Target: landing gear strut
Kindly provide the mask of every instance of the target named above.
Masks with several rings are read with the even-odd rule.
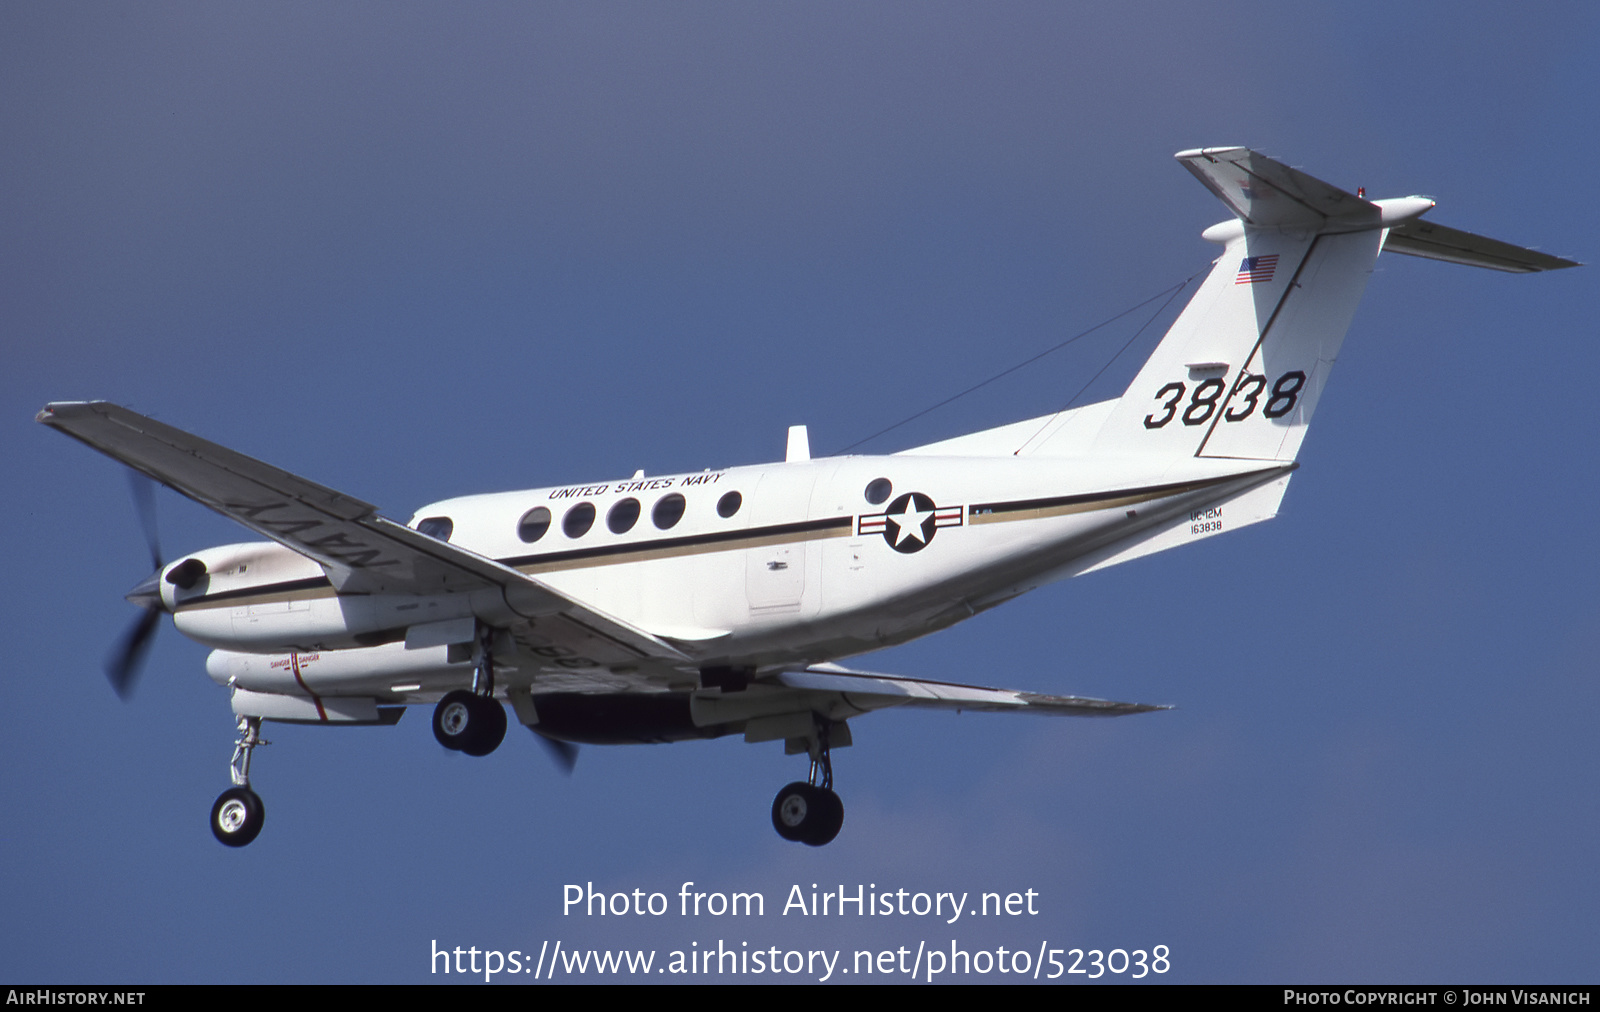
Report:
[[[476,646],[478,662],[471,690],[456,690],[445,695],[436,706],[432,724],[436,740],[446,748],[474,756],[485,756],[494,751],[504,738],[508,721],[503,706],[494,699],[494,666],[490,647],[493,629],[483,628]]]
[[[828,723],[818,719],[815,732],[810,742],[811,766],[808,781],[791,783],[778,792],[772,807],[772,822],[778,834],[785,839],[813,846],[822,846],[832,841],[840,832],[844,816],[842,801],[832,788],[832,774]]]
[[[238,725],[240,733],[230,764],[231,777],[235,786],[225,791],[217,799],[211,812],[211,830],[220,843],[233,847],[244,847],[256,838],[264,824],[264,804],[249,786],[249,770],[253,748],[270,743],[260,737],[261,717],[240,716]]]

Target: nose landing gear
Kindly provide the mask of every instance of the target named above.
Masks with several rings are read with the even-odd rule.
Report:
[[[211,813],[211,829],[217,840],[230,847],[244,847],[256,838],[264,824],[264,804],[249,786],[249,769],[253,748],[270,743],[260,737],[261,717],[240,716],[238,725],[240,733],[230,765],[230,775],[235,786],[225,791],[217,798]]]

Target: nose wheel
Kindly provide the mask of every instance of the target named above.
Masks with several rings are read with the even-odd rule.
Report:
[[[264,822],[264,807],[260,798],[249,787],[236,787],[223,792],[217,799],[211,812],[211,828],[215,837],[223,844],[232,847],[242,847],[253,841],[259,833]]]
[[[844,813],[842,801],[832,788],[832,771],[827,725],[819,720],[811,744],[812,763],[808,781],[797,781],[786,786],[777,793],[772,806],[772,823],[781,838],[813,846],[822,846],[832,841],[842,828]]]
[[[240,733],[230,765],[230,775],[235,786],[225,791],[216,799],[211,814],[211,830],[218,841],[230,847],[242,847],[253,841],[260,832],[264,823],[264,806],[260,798],[249,786],[249,771],[253,748],[270,743],[260,737],[261,718],[241,716],[238,724]]]

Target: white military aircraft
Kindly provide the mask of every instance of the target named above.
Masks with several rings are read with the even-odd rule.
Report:
[[[265,812],[248,779],[263,720],[346,725],[394,723],[409,704],[434,704],[433,732],[444,747],[484,756],[504,738],[508,703],[519,722],[555,743],[665,742],[736,734],[810,756],[810,776],[779,791],[771,819],[783,838],[821,846],[840,831],[844,808],[832,788],[831,749],[851,744],[851,718],[895,705],[1101,717],[1148,711],[1152,706],[937,682],[848,669],[834,661],[923,636],[1040,586],[1274,517],[1346,330],[1381,250],[1523,273],[1575,266],[1574,262],[1421,221],[1435,201],[1417,196],[1367,201],[1242,147],[1182,151],[1176,157],[1234,213],[1203,236],[1225,248],[1205,281],[1122,397],[886,455],[811,459],[805,427],[790,428],[786,460],[773,464],[448,499],[420,509],[406,526],[380,516],[375,506],[107,402],[51,403],[38,419],[271,540],[214,547],[162,565],[127,596],[145,609],[110,673],[123,694],[162,612],[186,635],[213,648],[207,673],[228,689],[241,732],[230,767],[234,784],[214,804],[211,830],[225,845],[244,846],[260,832]]]

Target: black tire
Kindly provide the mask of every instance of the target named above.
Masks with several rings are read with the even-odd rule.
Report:
[[[474,756],[485,756],[493,752],[503,741],[508,723],[504,707],[494,699],[480,696],[472,696],[476,709],[471,717],[477,729],[470,733],[471,740],[460,747],[463,753]]]
[[[225,791],[217,798],[211,813],[211,829],[217,840],[230,847],[242,847],[253,841],[259,833],[264,823],[264,806],[260,798],[247,787],[235,787]]]
[[[818,811],[815,823],[807,832],[802,841],[811,846],[823,846],[835,839],[842,827],[844,812],[842,801],[833,790],[815,788],[818,796]]]
[[[436,740],[446,748],[475,756],[484,756],[494,751],[503,740],[507,726],[507,719],[503,706],[491,698],[480,696],[465,690],[456,690],[444,696],[436,706],[432,724]]]
[[[438,742],[447,749],[459,751],[470,739],[474,723],[473,693],[463,690],[456,690],[445,695],[436,706],[432,722],[433,732]]]
[[[794,782],[781,789],[776,796],[772,808],[772,820],[775,830],[784,839],[803,843],[814,830],[825,805],[820,789],[804,782]]]

